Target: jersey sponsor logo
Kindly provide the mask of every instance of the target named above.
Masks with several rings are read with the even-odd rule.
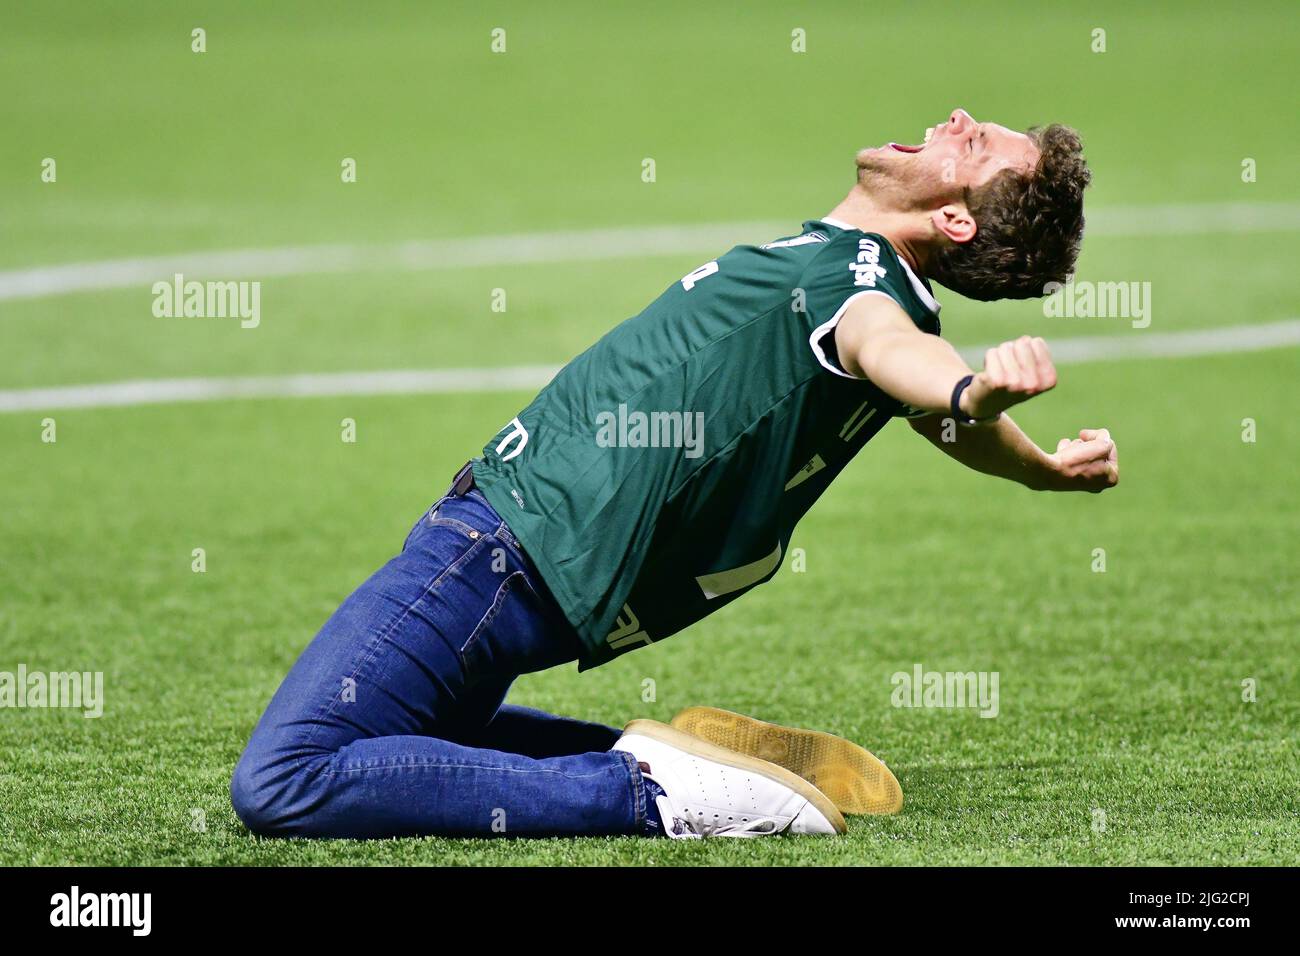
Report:
[[[759,248],[765,250],[787,248],[801,246],[807,244],[824,243],[830,240],[823,234],[818,232],[813,232],[796,237],[762,244]]]
[[[869,238],[862,238],[858,244],[859,248],[856,258],[849,263],[849,269],[854,272],[855,276],[854,282],[855,286],[875,287],[877,279],[885,277],[888,272],[879,264],[880,254],[880,247],[877,242]]]
[[[868,408],[870,402],[863,402],[846,421],[838,435],[846,442],[851,441],[866,423],[872,419],[877,412],[877,408],[873,407],[863,415],[864,411]]]
[[[503,463],[519,455],[527,444],[529,439],[529,434],[518,417],[514,417],[506,426],[512,430],[496,445],[495,450]],[[510,448],[509,452],[502,452],[516,440],[518,444]]]
[[[639,618],[626,602],[615,621],[613,630],[609,633],[606,639],[607,643],[611,649],[620,649],[637,643],[650,644],[652,640],[646,631],[640,627]]]
[[[706,599],[712,599],[747,588],[758,583],[775,571],[780,564],[782,556],[782,546],[779,540],[774,550],[769,554],[758,560],[739,567],[698,576],[696,580]]]
[[[814,474],[826,467],[825,462],[819,454],[815,454],[811,460],[797,472],[783,488],[787,492],[802,483]]]

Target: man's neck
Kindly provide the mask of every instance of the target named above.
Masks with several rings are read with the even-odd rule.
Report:
[[[885,208],[875,202],[870,194],[860,185],[855,185],[844,199],[828,214],[828,218],[839,220],[864,231],[879,234],[886,238],[899,256],[905,259],[917,274],[923,274],[929,257],[929,246],[916,237],[916,214]]]

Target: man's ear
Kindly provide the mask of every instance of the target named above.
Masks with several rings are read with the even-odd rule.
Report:
[[[950,240],[959,244],[968,242],[975,236],[977,229],[975,221],[964,204],[948,204],[934,211],[931,216],[933,226]]]

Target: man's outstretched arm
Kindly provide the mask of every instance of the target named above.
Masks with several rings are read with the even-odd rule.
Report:
[[[1118,483],[1117,449],[1107,430],[1082,429],[1077,440],[1061,439],[1053,455],[1042,450],[1002,412],[1056,386],[1056,373],[1045,343],[1027,336],[986,351],[984,369],[976,375],[947,341],[920,331],[893,301],[873,294],[855,302],[836,327],[836,346],[841,365],[851,374],[867,378],[892,397],[932,414],[913,420],[914,428],[947,454],[977,471],[1016,481],[1036,490],[1075,490],[1099,492]],[[975,377],[960,397],[960,410],[971,418],[992,420],[974,427],[944,426],[951,414],[950,403],[955,385],[968,374]]]
[[[1005,413],[996,421],[986,425],[955,429],[947,415],[930,415],[910,420],[912,427],[945,453],[976,471],[1021,483],[1032,490],[1100,492],[1118,483],[1117,450],[1106,429],[1083,429],[1076,440],[1061,439],[1056,454],[1049,454],[1035,444]]]

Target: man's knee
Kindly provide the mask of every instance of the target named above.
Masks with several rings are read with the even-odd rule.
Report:
[[[258,768],[250,752],[245,751],[238,762],[230,783],[230,796],[232,805],[237,817],[252,832],[261,835],[268,835],[273,828],[269,805],[270,801],[261,793],[258,784]]]
[[[289,836],[295,832],[294,822],[297,816],[290,794],[301,786],[301,775],[308,771],[306,758],[287,759],[272,757],[254,750],[250,747],[244,753],[237,764],[230,783],[230,795],[233,808],[240,821],[253,833],[263,836]]]

